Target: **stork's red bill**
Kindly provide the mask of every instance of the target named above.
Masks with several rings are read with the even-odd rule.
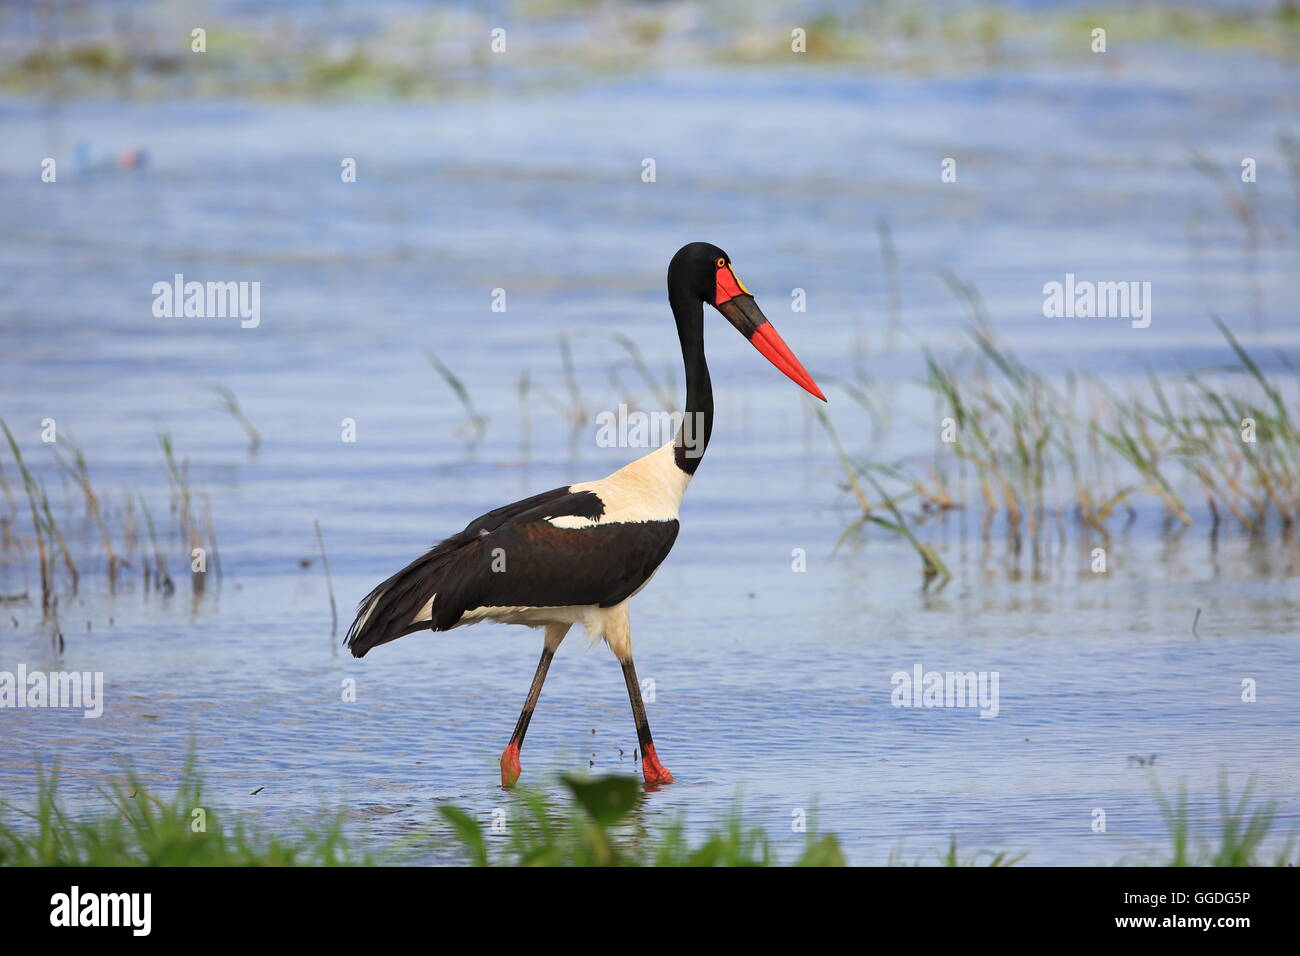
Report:
[[[716,262],[716,287],[714,305],[771,363],[812,395],[825,402],[827,399],[810,375],[759,308],[753,297],[736,275],[730,261],[721,256]]]

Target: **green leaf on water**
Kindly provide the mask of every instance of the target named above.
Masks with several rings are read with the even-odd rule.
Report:
[[[601,827],[607,827],[620,821],[635,805],[640,789],[639,781],[635,777],[614,775],[594,778],[586,778],[566,774],[561,779],[593,821]]]

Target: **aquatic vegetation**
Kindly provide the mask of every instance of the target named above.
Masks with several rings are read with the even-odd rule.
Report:
[[[1025,860],[1027,853],[1012,854],[1006,851],[981,850],[964,855],[959,851],[957,837],[951,836],[946,851],[922,855],[911,860],[905,860],[901,847],[891,851],[888,866],[910,866],[917,867],[933,863],[946,867],[961,867],[984,866],[992,868],[1000,868],[1013,866]]]
[[[843,470],[847,483],[847,487],[852,491],[865,516],[873,511],[870,500],[866,495],[859,480],[859,466],[855,464],[845,450],[829,417],[822,408],[816,406],[815,411],[819,422],[825,430]]]
[[[486,431],[487,419],[477,410],[467,387],[461,378],[451,369],[432,351],[426,351],[426,358],[439,376],[455,394],[464,411],[467,420],[457,433],[472,443],[482,438]]]
[[[46,522],[50,514],[44,490],[28,470],[18,445],[7,424],[0,419],[0,428],[3,428],[26,492],[30,509],[32,528],[37,547],[41,586],[41,604],[43,615],[48,617],[53,609],[54,590],[53,573],[50,563],[48,542],[54,537],[53,530]]]
[[[610,336],[623,347],[642,380],[653,396],[658,407],[666,411],[677,411],[680,407],[675,391],[677,377],[674,370],[661,382],[649,366],[639,345],[630,337],[622,333],[614,332]]]
[[[319,520],[314,520],[315,532],[326,580],[331,614],[331,636],[336,636],[338,619],[336,603],[329,564]]]
[[[144,574],[144,586],[146,593],[150,589],[151,581],[154,588],[167,596],[175,592],[174,583],[168,572],[165,558],[160,550],[152,513],[144,499],[140,496],[139,501],[141,510],[144,515],[151,545],[153,561],[152,565],[147,561],[143,564]]]
[[[29,812],[0,803],[0,866],[230,866],[373,865],[380,862],[401,862],[428,840],[414,837],[377,854],[354,849],[344,836],[341,815],[324,815],[291,837],[238,820],[228,826],[220,813],[205,805],[202,784],[192,758],[186,762],[176,793],[168,799],[157,797],[134,772],[110,783],[104,793],[110,812],[82,818],[72,816],[61,800],[57,775],[40,774],[35,805]],[[640,799],[641,783],[633,777],[563,778],[572,804],[562,809],[552,805],[539,790],[518,791],[510,835],[502,841],[491,835],[469,813],[450,805],[439,806],[438,813],[451,829],[455,852],[472,865],[581,866],[628,865],[651,866],[769,866],[778,864],[771,839],[760,827],[744,824],[738,813],[701,842],[692,845],[678,821],[657,833],[625,838],[627,818]],[[835,836],[809,834],[796,866],[842,866],[846,864]]]
[[[1204,839],[1195,840],[1186,786],[1181,784],[1175,794],[1167,796],[1154,781],[1153,790],[1171,842],[1171,856],[1159,865],[1234,867],[1265,865],[1294,866],[1297,858],[1295,842],[1290,840],[1268,860],[1261,860],[1263,844],[1273,826],[1277,807],[1271,800],[1260,803],[1255,800],[1256,780],[1252,777],[1234,803],[1226,778],[1221,776],[1218,803],[1219,828],[1217,844]]]
[[[558,336],[558,343],[568,404],[552,400],[559,413],[576,430],[591,422],[591,412],[582,395],[581,387],[576,374],[573,358],[570,337],[563,333]]]
[[[1239,364],[1226,369],[1161,378],[1151,374],[1143,391],[1121,396],[1100,379],[1068,377],[1063,385],[1051,383],[998,343],[976,290],[949,275],[949,283],[971,308],[972,351],[943,362],[927,349],[924,385],[936,398],[943,437],[931,462],[887,465],[849,455],[823,415],[823,423],[863,516],[850,530],[869,519],[924,549],[901,514],[882,522],[858,479],[872,472],[903,490],[893,493],[872,479],[879,500],[887,506],[913,496],[922,501],[922,515],[970,505],[948,489],[958,485],[983,508],[985,536],[1000,514],[1015,554],[1027,543],[1036,561],[1043,555],[1049,535],[1066,537],[1065,509],[1069,508],[1080,525],[1106,536],[1115,513],[1122,505],[1131,521],[1144,494],[1156,502],[1169,521],[1190,527],[1196,514],[1185,499],[1189,484],[1203,495],[1213,531],[1227,512],[1252,534],[1273,527],[1289,535],[1300,510],[1300,433],[1288,409],[1298,398],[1267,376],[1220,318],[1213,319]],[[924,574],[931,578],[939,571],[922,550]]]
[[[532,430],[532,421],[530,411],[530,397],[532,389],[531,370],[525,369],[519,373],[516,382],[516,394],[519,406],[520,458],[525,461],[529,458],[531,448]]]
[[[367,855],[353,852],[344,839],[340,818],[325,819],[291,838],[239,820],[227,825],[222,814],[205,805],[201,782],[191,758],[186,765],[175,793],[168,800],[151,793],[140,778],[129,771],[123,779],[111,781],[104,794],[110,811],[92,818],[78,819],[71,815],[59,796],[57,774],[39,774],[35,806],[28,812],[0,803],[0,866],[296,866],[354,865],[372,862]]]
[[[450,853],[461,863],[480,866],[782,866],[775,839],[761,826],[745,821],[738,804],[720,824],[696,839],[689,836],[681,817],[651,829],[636,812],[645,795],[639,780],[629,776],[561,777],[567,798],[560,804],[537,788],[514,791],[506,832],[498,834],[463,809],[445,803],[436,809],[444,827],[422,832],[382,849],[363,849],[345,835],[343,815],[322,811],[292,835],[228,816],[205,804],[203,785],[191,755],[184,766],[175,792],[168,798],[158,796],[132,771],[108,782],[102,793],[107,809],[76,817],[63,805],[57,773],[38,772],[38,786],[31,810],[0,803],[0,866],[235,866],[368,865],[406,863],[433,848]],[[1185,786],[1169,797],[1153,782],[1155,798],[1166,825],[1170,855],[1149,854],[1119,861],[1129,865],[1238,867],[1264,865],[1289,866],[1297,863],[1296,844],[1289,840],[1271,852],[1264,847],[1275,826],[1275,805],[1256,801],[1253,779],[1234,800],[1225,779],[1220,785],[1217,832],[1197,827]],[[1006,867],[1025,861],[1029,854],[992,850],[962,851],[953,835],[945,848],[907,858],[900,843],[886,858],[889,866]],[[790,866],[849,866],[835,836],[811,826]]]
[[[261,434],[244,413],[236,395],[230,388],[220,385],[215,385],[212,390],[221,398],[223,407],[228,413],[245,432],[249,440],[249,455],[255,455],[261,444]]]
[[[928,584],[931,579],[940,578],[941,585],[951,579],[951,572],[933,549],[919,540],[898,508],[896,499],[887,495],[871,472],[872,468],[898,476],[898,470],[870,464],[858,465],[846,454],[829,418],[821,407],[815,407],[815,413],[831,441],[849,485],[863,511],[863,516],[847,528],[836,545],[837,549],[847,537],[869,522],[880,526],[906,540],[916,551],[921,559],[923,576]],[[880,507],[888,512],[889,517],[882,516],[864,492],[859,478],[864,478],[871,483],[878,496]]]
[[[193,515],[193,495],[189,481],[188,460],[178,465],[169,433],[161,430],[157,436],[164,455],[172,491],[171,507],[173,515],[177,518],[180,537],[190,557],[200,563],[192,564],[191,577],[192,593],[197,596],[203,593],[206,581],[206,558],[207,550],[198,524]],[[158,549],[151,516],[146,508],[146,518],[154,548],[157,568],[160,572],[160,579],[170,584]]]
[[[115,553],[110,532],[103,511],[99,497],[94,490],[85,456],[80,448],[65,436],[63,443],[71,449],[73,459],[71,463],[65,461],[56,448],[55,456],[60,465],[72,478],[83,492],[86,516],[94,521],[99,530],[107,559],[107,565],[110,593],[116,590],[117,574],[119,566],[128,566],[129,562]]]
[[[2,488],[11,513],[0,519],[0,547],[6,575],[18,567],[26,582],[28,546],[35,552],[40,580],[42,620],[52,626],[56,646],[62,646],[57,611],[60,591],[76,595],[85,577],[103,569],[109,594],[117,594],[124,581],[122,570],[139,564],[144,595],[154,591],[170,596],[177,588],[169,570],[167,537],[174,532],[183,549],[183,560],[190,568],[191,593],[196,601],[206,592],[209,573],[221,579],[222,573],[211,503],[206,493],[193,489],[187,459],[178,460],[170,433],[160,430],[158,438],[170,491],[170,527],[160,527],[143,492],[124,488],[117,506],[110,506],[109,496],[94,485],[86,453],[64,433],[49,446],[55,476],[69,481],[83,501],[85,526],[81,533],[64,530],[73,502],[65,502],[65,517],[61,523],[40,477],[40,466],[31,463],[6,423],[0,421],[26,497],[29,521],[18,521],[17,501],[6,480]],[[29,587],[18,593],[0,592],[7,602],[26,603]],[[97,562],[96,543],[102,552],[102,565]],[[140,514],[143,518],[145,537],[141,537]]]
[[[1228,210],[1241,227],[1243,235],[1243,270],[1249,289],[1250,310],[1256,322],[1262,322],[1264,309],[1263,296],[1258,280],[1258,265],[1263,229],[1254,195],[1250,190],[1241,188],[1240,176],[1224,170],[1217,164],[1195,149],[1189,149],[1189,161],[1191,166],[1218,189]],[[1285,140],[1278,143],[1285,152]]]
[[[901,331],[901,300],[898,257],[888,219],[882,218],[877,221],[877,231],[880,247],[883,270],[886,282],[887,304],[887,328],[886,351],[893,351]]]
[[[723,825],[706,835],[701,842],[692,845],[679,818],[652,834],[630,820],[644,792],[640,780],[629,776],[580,777],[566,776],[560,778],[571,800],[569,807],[557,807],[538,789],[517,790],[508,833],[498,840],[472,815],[450,804],[439,807],[439,812],[451,827],[455,843],[466,861],[479,866],[779,866],[773,840],[761,827],[744,822],[738,810],[734,810]],[[804,849],[793,866],[846,866],[837,838],[810,830],[804,841]]]

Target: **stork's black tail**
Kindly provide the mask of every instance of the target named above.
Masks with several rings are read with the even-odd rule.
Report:
[[[345,644],[355,657],[361,658],[371,649],[419,630],[446,630],[460,619],[462,609],[456,607],[458,594],[465,587],[458,570],[469,556],[464,553],[466,547],[473,547],[473,540],[466,541],[464,535],[456,535],[439,544],[373,589],[358,606],[356,617],[345,638]],[[431,599],[439,606],[430,613],[420,615]],[[424,618],[416,622],[417,614]]]

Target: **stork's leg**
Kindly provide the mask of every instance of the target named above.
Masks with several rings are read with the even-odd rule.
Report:
[[[633,661],[630,654],[621,663],[636,725],[639,744],[642,754],[642,768],[644,778],[647,784],[664,784],[673,782],[673,776],[658,760],[649,726],[641,691]]]
[[[569,630],[570,625],[546,625],[544,648],[525,702],[510,740],[500,759],[502,787],[509,788],[515,784],[521,772],[519,756],[523,741],[555,651]]]

